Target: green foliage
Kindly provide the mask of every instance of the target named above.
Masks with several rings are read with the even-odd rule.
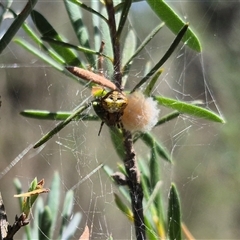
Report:
[[[173,183],[170,190],[169,198],[168,217],[168,225],[169,239],[172,240],[180,240],[182,239],[181,234],[181,215],[179,198],[176,187]]]
[[[132,63],[142,50],[163,27],[163,23],[159,24],[146,38],[141,44],[137,44],[137,37],[131,29],[125,37],[122,33],[132,1],[123,1],[114,7],[117,26],[115,36],[111,39],[109,35],[114,29],[110,20],[106,16],[106,10],[103,5],[101,10],[94,10],[95,3],[91,7],[77,0],[64,0],[65,6],[80,46],[69,43],[54,28],[44,16],[37,11],[33,11],[31,15],[34,23],[40,33],[41,37],[25,23],[22,27],[28,35],[36,44],[41,46],[42,52],[33,44],[21,39],[15,39],[15,42],[58,70],[76,80],[83,85],[87,83],[66,72],[65,66],[73,65],[83,68],[89,66],[97,70],[96,61],[99,57],[105,57],[107,70],[111,81],[115,81],[114,76],[114,53],[112,45],[123,43],[122,56],[121,72],[123,76],[123,88],[128,80],[128,75]],[[151,133],[141,133],[133,139],[136,143],[140,138],[148,148],[150,155],[148,159],[137,159],[141,174],[141,180],[144,196],[144,218],[148,239],[181,239],[180,201],[174,183],[170,189],[168,211],[164,210],[163,203],[164,199],[161,193],[161,172],[160,159],[166,160],[170,165],[172,161],[171,155]],[[145,75],[130,92],[138,90],[145,84],[144,93],[149,96],[162,71],[161,67],[170,57],[182,40],[189,46],[197,51],[201,51],[201,46],[198,39],[189,27],[189,23],[184,23],[168,4],[163,1],[147,1],[148,3],[159,17],[164,21],[166,26],[177,35],[164,55],[152,68],[148,68]],[[47,206],[43,208],[42,200],[37,201],[34,216],[41,231],[35,226],[27,234],[29,240],[32,236],[42,239],[51,239],[57,220],[60,193],[59,186],[59,176],[55,175],[48,201]],[[96,117],[83,112],[91,106],[82,102],[77,108],[70,112],[51,113],[47,111],[31,110],[26,110],[21,113],[23,116],[42,119],[64,120],[42,138],[33,147],[38,147],[47,141],[73,120],[100,120]],[[160,96],[153,97],[160,106],[164,106],[176,110],[158,121],[157,126],[173,119],[181,114],[185,114],[223,123],[223,118],[212,112],[196,105]],[[73,194],[70,190],[66,195],[63,209],[64,217],[61,224],[59,239],[69,239],[74,233],[72,226],[77,226],[81,218],[78,213],[67,226],[65,219],[69,217],[72,210]],[[130,205],[130,197],[126,187],[117,185],[122,196],[115,195],[115,202],[119,208],[130,220],[134,220]],[[119,157],[123,159],[125,155],[122,138],[124,133],[117,129],[112,129],[111,134],[113,145]],[[94,35],[91,41],[81,10],[87,10],[92,16],[92,24],[94,28]],[[111,178],[113,171],[108,166],[104,166],[105,171]],[[99,51],[101,39],[106,43],[103,52]],[[119,170],[122,175],[126,175],[123,165],[119,165]],[[86,59],[80,59],[76,51],[81,51]],[[48,42],[49,46],[45,45],[44,41]],[[106,1],[106,5],[112,2]],[[101,25],[101,37],[99,29]]]
[[[48,38],[60,41],[64,40],[63,39],[56,31],[52,26],[43,16],[43,15],[38,12],[34,10],[33,10],[31,14],[32,19],[34,22],[37,28],[44,38]],[[68,64],[68,65],[81,66],[81,63],[76,53],[72,50],[68,48],[62,48],[64,47],[58,45],[53,42],[49,42],[49,43],[52,48],[63,60],[65,65]]]
[[[176,188],[174,184],[171,185],[169,192],[168,207],[167,212],[163,205],[164,198],[163,198],[161,189],[162,185],[161,176],[161,166],[159,157],[156,150],[153,145],[149,159],[138,159],[138,163],[139,169],[141,173],[141,181],[143,189],[144,195],[144,218],[145,224],[147,228],[147,235],[148,239],[156,239],[156,240],[161,238],[166,239],[167,237],[170,239],[181,239],[181,221],[180,200]],[[115,194],[115,202],[119,209],[119,210],[123,212],[130,221],[134,221],[132,218],[133,214],[130,208],[130,197],[128,192],[126,188],[122,186],[118,186],[119,189],[122,196]],[[113,177],[113,171],[108,166],[104,166],[104,169],[107,175],[116,183]],[[124,171],[120,170],[123,168],[121,164],[118,169],[122,172]]]
[[[184,25],[184,23],[174,10],[164,1],[162,0],[147,0],[148,4],[160,19],[165,22],[165,23],[171,31],[175,34],[177,34]],[[183,36],[183,41],[191,48],[199,52],[201,52],[201,45],[199,41],[199,40],[193,31],[189,28],[184,37]]]
[[[193,116],[206,119],[212,121],[223,123],[225,123],[225,121],[222,117],[211,111],[195,105],[177,100],[172,99],[164,97],[158,96],[154,96],[155,99],[159,104],[169,108],[171,108],[178,111],[180,113],[184,113]]]
[[[37,0],[29,0],[25,7],[20,14],[14,16],[15,18],[14,22],[11,25],[3,36],[0,41],[0,55],[2,52],[6,47],[15,35],[22,25],[25,20],[29,15],[37,2]],[[2,14],[0,20],[0,24],[3,18],[3,15],[10,7],[12,3],[12,1],[7,1],[6,7],[1,3],[0,7],[3,9]]]
[[[46,205],[44,207],[43,199],[38,194],[34,194],[27,200],[21,200],[20,203],[21,209],[22,207],[25,214],[26,207],[24,203],[31,201],[31,205],[29,205],[28,211],[32,210],[33,204],[36,200],[33,213],[34,217],[33,225],[30,227],[29,225],[25,226],[25,231],[26,237],[24,238],[29,240],[36,239],[42,240],[47,239],[56,239],[57,233],[55,232],[56,226],[60,227],[60,231],[57,239],[72,239],[79,224],[81,220],[81,215],[78,211],[72,218],[72,213],[74,202],[74,194],[72,190],[67,191],[65,197],[62,211],[59,211],[59,207],[61,203],[60,180],[59,174],[55,173],[52,181],[51,188]],[[21,194],[22,190],[21,184],[18,179],[15,179],[14,183],[18,194]],[[31,184],[28,192],[35,190],[37,185],[37,181],[35,178]],[[59,222],[59,215],[61,215],[61,222]],[[31,226],[31,220],[30,223]]]

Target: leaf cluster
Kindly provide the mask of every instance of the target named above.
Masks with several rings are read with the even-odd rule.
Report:
[[[31,196],[24,199],[20,197],[19,202],[23,212],[33,212],[34,220],[31,225],[25,226],[25,235],[24,239],[42,239],[40,240],[49,239],[69,239],[73,238],[76,230],[80,222],[82,217],[81,213],[77,212],[73,216],[74,196],[73,190],[68,190],[64,198],[63,208],[60,212],[59,209],[61,203],[60,178],[58,173],[55,173],[52,182],[48,196],[46,204],[44,204],[42,197],[39,196],[40,193],[36,193],[32,190],[36,185],[37,181],[35,178],[30,185],[28,193],[22,194],[22,187],[20,181],[17,179],[14,180],[14,184],[19,196],[27,195],[30,191]],[[59,233],[56,233],[55,230],[59,225],[60,227]],[[32,210],[34,201],[36,201],[34,211]],[[61,222],[59,222],[59,216],[61,213]]]
[[[39,32],[35,32],[27,23],[20,22],[19,17],[9,6],[3,8],[12,13],[18,23],[12,26],[15,32],[21,26],[33,43],[20,38],[14,38],[15,42],[57,70],[62,72],[82,85],[86,85],[86,82],[67,71],[66,66],[75,66],[85,69],[99,70],[96,64],[99,57],[103,57],[105,61],[105,67],[111,81],[116,81],[116,74],[120,73],[115,69],[116,59],[113,46],[120,44],[122,45],[120,72],[122,77],[120,86],[123,90],[128,80],[128,75],[133,61],[159,31],[166,25],[176,36],[164,55],[150,70],[146,70],[146,74],[136,85],[131,92],[142,89],[146,96],[150,96],[155,84],[162,72],[161,67],[170,57],[181,41],[196,51],[201,51],[201,46],[198,39],[187,23],[183,22],[180,18],[166,2],[159,0],[147,0],[148,4],[162,21],[146,38],[143,42],[139,43],[136,35],[132,29],[124,37],[122,33],[125,25],[131,4],[139,1],[116,1],[115,6],[111,0],[105,0],[102,5],[95,1],[89,6],[78,0],[64,0],[66,11],[80,45],[75,45],[68,42],[66,38],[56,31],[49,21],[39,12],[31,9],[27,14],[31,13],[31,17]],[[181,239],[182,226],[179,197],[175,185],[171,185],[169,192],[168,207],[166,212],[163,206],[163,198],[161,194],[161,185],[160,158],[172,163],[171,155],[151,133],[141,133],[135,136],[134,141],[142,140],[146,145],[151,153],[149,159],[137,159],[141,174],[141,182],[144,194],[144,219],[148,239]],[[37,237],[44,238],[43,233],[48,239],[53,237],[53,229],[56,223],[57,213],[56,204],[50,201],[58,199],[59,191],[58,180],[54,180],[53,191],[49,197],[48,206],[44,208],[41,201],[37,202],[34,214],[35,218],[40,220],[35,221],[36,226],[27,232],[28,240]],[[42,145],[71,121],[76,120],[100,120],[97,116],[89,115],[84,112],[90,105],[83,102],[74,111],[53,113],[45,110],[26,110],[21,113],[27,117],[56,120],[63,120],[57,126],[36,143],[35,147]],[[223,123],[224,119],[216,113],[192,103],[188,103],[161,96],[153,96],[159,105],[175,110],[171,113],[159,119],[156,127],[177,117],[181,114],[185,114]],[[132,221],[133,213],[129,206],[130,198],[126,187],[118,185],[124,200],[115,193],[115,201],[120,210]],[[124,151],[122,133],[119,129],[114,128],[110,131],[113,144],[120,158],[123,159]],[[93,37],[91,38],[81,11],[88,11],[92,18]],[[66,218],[71,212],[70,205],[73,200],[72,191],[66,195]],[[0,49],[5,49],[6,38],[11,41],[13,30],[6,32],[0,43]],[[124,184],[125,179],[120,176],[127,176],[124,167],[120,164],[119,169],[121,175],[115,175],[114,182],[116,182],[116,176]],[[115,19],[108,19],[105,5],[111,5],[115,15]],[[73,232],[67,234],[64,228],[69,229],[62,223],[63,228],[60,234],[60,239],[66,239],[65,235],[72,236]],[[108,166],[103,167],[108,176],[112,176],[113,172]],[[103,39],[105,43],[104,51],[99,50]],[[76,218],[78,223],[81,217]],[[41,232],[37,231],[40,225]],[[117,27],[113,28],[114,23]],[[111,39],[110,35],[115,36]]]

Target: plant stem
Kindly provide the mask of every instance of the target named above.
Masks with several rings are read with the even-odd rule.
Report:
[[[132,208],[134,219],[135,231],[137,240],[142,240],[146,239],[145,232],[145,228],[143,212],[143,207],[142,203],[143,199],[143,192],[142,187],[140,181],[140,173],[138,169],[136,159],[136,155],[133,146],[133,140],[132,135],[130,132],[123,129],[124,142],[124,146],[126,151],[126,156],[124,160],[124,163],[127,174],[128,175],[127,184],[129,188],[131,200]]]
[[[13,237],[17,232],[20,228],[28,224],[29,222],[29,221],[24,213],[21,214],[20,217],[16,217],[18,216],[16,215],[14,224],[12,226],[8,223],[7,218],[7,216],[3,202],[3,200],[0,191],[0,239],[9,240],[13,240]]]
[[[137,240],[145,240],[146,238],[142,201],[143,201],[143,192],[142,187],[140,181],[140,173],[137,166],[136,160],[136,156],[135,151],[133,147],[133,140],[131,132],[122,129],[123,132],[124,146],[126,154],[124,161],[124,163],[127,175],[127,186],[128,184],[131,200],[132,209],[133,213],[136,237]],[[106,7],[108,15],[108,22],[110,33],[113,51],[114,61],[113,60],[114,68],[114,77],[115,85],[122,91],[122,81],[120,49],[120,43],[119,39],[121,34],[121,30],[126,20],[126,15],[122,21],[121,22],[121,27],[119,32],[117,33],[116,23],[115,18],[115,12],[113,2],[112,0],[105,0]],[[127,13],[131,5],[131,2],[126,4],[126,10],[125,15]]]
[[[108,15],[108,22],[110,33],[113,51],[114,61],[113,60],[114,68],[114,80],[117,87],[118,88],[121,90],[122,90],[122,80],[121,65],[120,48],[120,44],[119,39],[117,35],[116,23],[115,18],[115,12],[112,0],[105,0],[106,7]]]

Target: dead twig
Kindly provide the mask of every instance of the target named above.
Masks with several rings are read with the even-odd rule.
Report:
[[[26,214],[22,213],[19,217],[17,216],[15,217],[15,221],[13,225],[12,226],[9,224],[7,220],[7,216],[3,202],[3,200],[0,191],[0,240],[13,240],[13,237],[20,228],[28,224],[29,222],[28,218],[27,218]]]

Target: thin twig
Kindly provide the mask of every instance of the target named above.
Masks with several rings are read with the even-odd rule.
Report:
[[[136,159],[136,155],[133,146],[133,140],[131,132],[127,131],[123,129],[124,146],[126,154],[124,161],[125,168],[127,173],[127,186],[128,184],[131,200],[132,210],[133,212],[136,237],[137,240],[142,240],[146,239],[145,232],[145,228],[143,212],[143,207],[142,203],[143,199],[143,192],[142,187],[140,181],[140,173],[137,166]],[[120,46],[120,40],[119,42],[120,33],[118,36],[117,32],[115,18],[115,12],[112,0],[105,0],[106,7],[108,15],[108,21],[113,50],[114,62],[113,60],[114,66],[114,80],[117,87],[122,91],[122,77],[121,69]],[[122,28],[124,24],[125,20],[124,20],[121,27]],[[129,9],[131,4],[126,7]]]
[[[115,18],[115,12],[113,2],[112,0],[105,0],[106,7],[108,15],[108,22],[110,33],[113,51],[114,61],[114,80],[117,87],[118,88],[121,90],[122,90],[122,79],[121,66],[120,47],[120,43],[119,39],[117,35],[116,23]]]
[[[22,213],[19,218],[16,215],[14,224],[12,226],[10,225],[9,224],[7,220],[7,216],[3,202],[3,200],[0,191],[0,240],[13,240],[13,236],[15,235],[20,228],[28,224],[29,222],[28,217],[27,219],[26,214]]]
[[[23,212],[19,217],[17,216],[15,217],[15,221],[13,225],[8,227],[8,232],[6,238],[3,239],[5,240],[13,240],[13,237],[21,227],[26,226],[28,223],[29,225],[29,220],[27,219],[25,214]]]
[[[140,173],[138,169],[136,159],[136,155],[133,146],[133,140],[132,135],[130,132],[123,129],[124,142],[124,146],[126,151],[126,158],[124,159],[124,163],[127,174],[128,175],[127,184],[129,188],[131,200],[133,214],[134,216],[134,222],[136,235],[136,239],[138,240],[142,240],[146,239],[145,232],[145,228],[143,211],[143,207],[142,203],[143,199],[143,192],[142,187],[140,181]]]

